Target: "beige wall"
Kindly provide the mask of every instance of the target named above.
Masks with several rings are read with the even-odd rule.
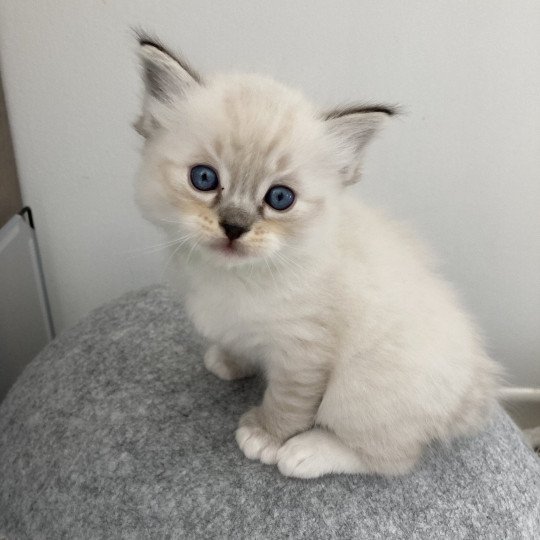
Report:
[[[22,206],[21,195],[18,181],[12,144],[8,122],[3,90],[2,82],[0,77],[0,228],[16,213],[20,210]]]

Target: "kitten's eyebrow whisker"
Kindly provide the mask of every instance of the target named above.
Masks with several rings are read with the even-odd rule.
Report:
[[[217,163],[221,162],[220,161],[220,157],[213,147],[212,145],[205,145],[204,149],[209,156]]]

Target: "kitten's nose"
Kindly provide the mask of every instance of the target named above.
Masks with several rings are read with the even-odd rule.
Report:
[[[247,227],[242,226],[225,222],[221,222],[220,224],[224,231],[227,237],[232,241],[237,239],[249,230]]]

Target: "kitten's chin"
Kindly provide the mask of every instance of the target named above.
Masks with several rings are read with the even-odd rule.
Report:
[[[216,264],[229,267],[242,265],[264,257],[264,255],[256,252],[244,245],[235,241],[231,242],[227,240],[220,240],[205,245],[203,248]]]
[[[224,240],[218,240],[206,245],[206,249],[215,261],[220,262],[226,266],[235,266],[243,263],[253,258],[253,255],[247,247],[237,242],[223,239]]]
[[[219,254],[228,258],[242,258],[248,256],[247,251],[244,246],[240,245],[236,242],[224,241],[211,245],[211,249],[215,252]]]

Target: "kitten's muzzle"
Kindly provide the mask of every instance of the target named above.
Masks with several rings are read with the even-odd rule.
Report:
[[[249,228],[241,225],[230,223],[224,222],[220,222],[220,225],[224,231],[229,240],[232,241],[237,239],[247,232]]]

